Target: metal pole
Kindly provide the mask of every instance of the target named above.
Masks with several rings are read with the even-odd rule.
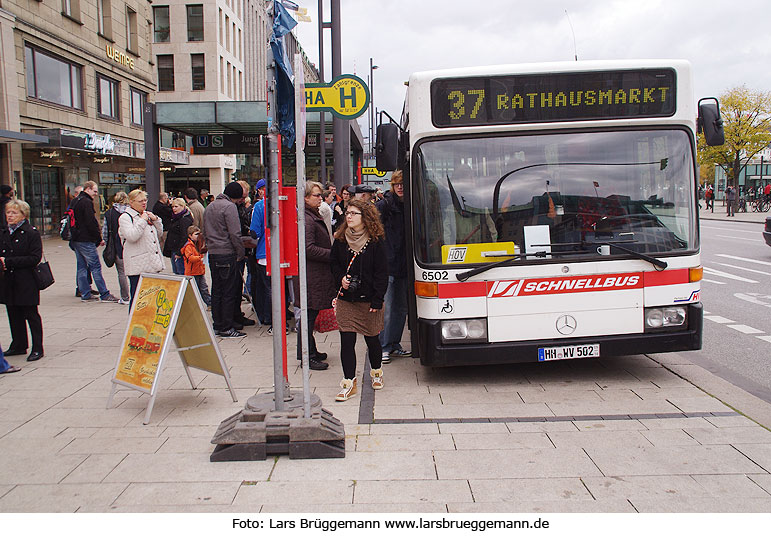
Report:
[[[342,186],[350,182],[350,145],[349,120],[335,117],[333,121],[333,135],[334,175],[335,183],[338,193],[342,191]],[[342,74],[341,46],[341,23],[340,0],[331,0],[332,59],[332,80]]]
[[[155,103],[145,103],[143,116],[144,128],[145,150],[145,164],[146,170],[145,179],[145,183],[149,201],[157,201],[160,190],[160,166],[159,153],[160,143],[159,130],[156,124],[156,108]]]
[[[318,23],[319,45],[319,77],[321,83],[325,83],[324,68],[324,29],[327,25],[323,21],[323,0],[318,0]],[[326,149],[325,140],[326,130],[325,113],[320,111],[320,132],[319,136],[320,154],[320,172],[323,185],[326,186],[327,179],[326,164]]]
[[[374,121],[375,117],[374,112],[374,71],[378,67],[373,65],[373,60],[370,56],[370,88],[369,86],[370,94],[369,114],[370,134],[370,156],[374,151],[374,136],[375,132],[374,125]]]
[[[279,192],[279,156],[281,141],[275,116],[276,108],[276,64],[271,48],[267,47],[268,89],[267,93],[269,112],[268,122],[269,126],[267,137],[268,147],[267,195],[270,213],[268,222],[270,230],[271,283],[272,321],[275,329],[273,335],[274,387],[274,403],[276,412],[285,410],[284,399],[283,356],[283,348],[282,341],[284,334],[283,323],[283,300],[281,296],[281,274]],[[272,21],[274,16],[272,6],[269,10],[268,20]]]
[[[307,300],[307,274],[305,236],[304,198],[306,182],[305,165],[305,155],[302,141],[298,139],[296,143],[297,193],[298,256],[301,318],[300,333],[297,340],[301,342],[302,348],[301,352],[303,381],[303,409],[305,418],[310,418],[309,352],[307,336],[314,331],[308,329]],[[298,121],[304,95],[296,89],[295,98],[296,125],[299,138],[300,130],[304,133],[305,127],[300,127]],[[299,73],[303,69],[301,54],[295,54],[295,73]]]

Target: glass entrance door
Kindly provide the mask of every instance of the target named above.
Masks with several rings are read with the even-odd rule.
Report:
[[[62,211],[60,184],[61,177],[59,168],[37,168],[25,169],[24,182],[24,197],[31,209],[30,218],[31,224],[39,230],[42,235],[53,235],[58,233],[58,226]]]

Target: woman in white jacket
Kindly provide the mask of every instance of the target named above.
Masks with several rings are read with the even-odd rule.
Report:
[[[163,231],[162,220],[151,212],[147,212],[147,193],[138,189],[128,193],[129,206],[119,219],[119,235],[123,243],[123,250],[124,268],[130,284],[130,299],[129,310],[132,306],[141,273],[157,273],[165,269],[159,241]]]

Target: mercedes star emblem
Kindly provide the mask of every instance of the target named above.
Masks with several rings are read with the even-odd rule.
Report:
[[[570,335],[576,330],[577,326],[577,321],[573,316],[569,315],[563,315],[557,318],[556,324],[556,328],[559,333],[563,335]]]

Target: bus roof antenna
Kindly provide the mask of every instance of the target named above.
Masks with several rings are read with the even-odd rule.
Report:
[[[564,9],[565,13],[570,26],[573,38],[574,48],[574,57],[575,61],[578,61],[575,34],[572,23],[569,16],[567,9]]]

